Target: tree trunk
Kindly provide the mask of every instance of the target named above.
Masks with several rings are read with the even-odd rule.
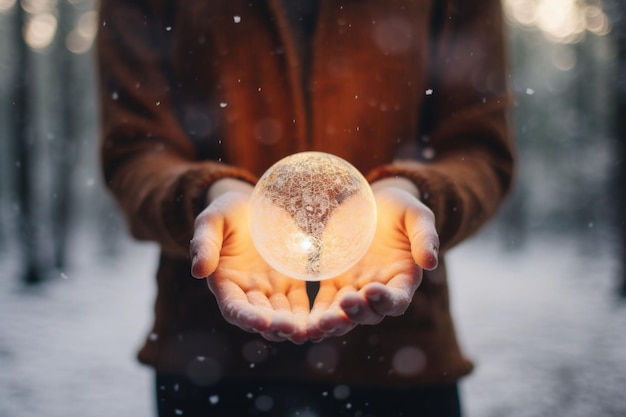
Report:
[[[626,98],[626,2],[619,0],[611,1],[608,15],[612,17],[612,29],[617,50],[616,67],[616,76],[614,92],[615,104],[614,108],[615,150],[615,170],[610,191],[614,197],[615,223],[617,242],[617,255],[621,262],[619,266],[620,295],[626,298],[626,186],[626,145]]]
[[[54,91],[59,99],[57,136],[53,155],[54,173],[55,177],[54,186],[55,192],[52,209],[52,237],[54,242],[53,251],[55,267],[60,270],[64,269],[66,265],[70,231],[70,222],[73,210],[72,197],[72,175],[74,171],[76,148],[76,124],[75,105],[76,95],[75,86],[78,82],[74,77],[74,57],[68,50],[65,43],[66,38],[72,29],[75,14],[73,6],[68,2],[60,2],[59,7],[59,29],[58,38],[55,46],[56,50],[54,63],[55,69],[54,75],[58,80],[59,89]]]
[[[32,157],[34,144],[33,131],[30,126],[31,119],[30,92],[30,51],[24,40],[23,29],[25,25],[26,13],[18,4],[15,8],[15,71],[12,95],[13,114],[11,118],[12,122],[12,135],[14,143],[15,161],[15,175],[18,209],[18,239],[24,268],[22,278],[25,283],[30,284],[40,283],[43,279],[43,272],[38,260],[35,213],[33,209],[33,183],[32,178],[33,170]]]
[[[616,128],[617,156],[618,162],[616,165],[616,183],[613,191],[618,195],[616,204],[618,233],[620,248],[619,254],[622,263],[621,268],[621,295],[626,297],[626,187],[623,186],[626,184],[626,118],[623,116],[626,115],[626,4],[623,2],[619,2],[621,22],[613,27],[616,32],[618,47],[618,58],[616,100],[615,113],[617,125]]]

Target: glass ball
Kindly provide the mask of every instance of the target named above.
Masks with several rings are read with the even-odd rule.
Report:
[[[272,268],[290,277],[310,281],[318,281],[336,276],[348,270],[362,258],[372,242],[376,225],[376,204],[369,184],[357,169],[345,160],[330,154],[319,152],[302,152],[287,157],[277,162],[266,171],[255,186],[250,202],[249,213],[249,225],[253,242],[259,253]]]

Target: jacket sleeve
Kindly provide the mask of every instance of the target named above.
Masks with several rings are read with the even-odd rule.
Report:
[[[422,201],[434,211],[442,250],[448,249],[473,233],[493,215],[511,188],[514,173],[515,151],[509,124],[509,114],[512,98],[509,90],[505,30],[502,12],[499,0],[468,1],[451,1],[445,2],[442,27],[435,36],[431,67],[432,98],[435,107],[430,111],[432,128],[427,137],[420,138],[422,154],[414,159],[396,160],[391,164],[377,168],[367,176],[370,181],[392,176],[403,176],[413,180],[420,190]]]
[[[101,0],[100,5],[100,25],[97,41],[97,59],[101,114],[101,162],[106,184],[116,198],[126,218],[133,236],[139,239],[157,241],[161,246],[163,251],[174,256],[186,257],[196,215],[204,208],[206,192],[213,181],[223,177],[233,177],[253,182],[256,178],[243,170],[214,161],[199,161],[193,144],[180,125],[173,107],[167,73],[167,38],[169,30],[161,2],[146,0]]]

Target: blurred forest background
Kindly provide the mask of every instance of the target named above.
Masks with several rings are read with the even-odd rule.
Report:
[[[503,243],[512,249],[523,247],[527,235],[542,233],[558,233],[579,239],[591,248],[605,248],[608,242],[616,249],[624,246],[624,116],[624,98],[626,63],[623,38],[626,2],[615,0],[504,0],[504,6],[510,25],[512,83],[517,96],[514,113],[521,165],[516,190],[492,228],[502,234]],[[22,272],[19,278],[28,283],[37,283],[59,274],[73,258],[70,249],[73,235],[79,230],[94,229],[105,255],[115,256],[116,241],[125,231],[110,198],[103,189],[97,161],[98,126],[92,47],[98,24],[93,0],[22,0],[19,8],[14,0],[0,0],[0,246],[3,254],[21,258]]]
[[[626,0],[502,0],[509,24],[512,83],[515,92],[514,123],[520,158],[519,174],[515,191],[496,218],[483,233],[507,253],[524,253],[530,240],[557,237],[557,242],[574,242],[581,254],[607,256],[615,262],[611,269],[611,296],[626,296],[626,174]],[[14,283],[3,288],[22,288],[5,299],[14,299],[33,289],[58,285],[78,262],[111,263],[124,257],[128,235],[115,205],[103,186],[98,164],[98,120],[92,43],[99,25],[94,0],[0,0],[0,265],[1,281]],[[4,346],[0,330],[0,361],[13,348]],[[611,334],[626,334],[623,329],[610,329]],[[559,257],[558,247],[552,256]]]

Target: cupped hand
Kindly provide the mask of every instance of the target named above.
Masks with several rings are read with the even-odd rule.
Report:
[[[421,282],[423,269],[430,270],[437,267],[439,242],[435,226],[434,215],[414,194],[401,187],[382,187],[374,191],[378,214],[376,232],[372,243],[366,255],[352,268],[338,277],[321,282],[320,287],[308,320],[308,335],[311,340],[320,340],[327,337],[344,335],[359,324],[377,324],[387,316],[398,316],[404,313],[410,304],[414,294]]]
[[[190,250],[192,259],[192,275],[197,278],[207,277],[209,287],[215,296],[222,314],[228,322],[250,332],[258,333],[270,341],[289,341],[300,344],[307,340],[306,324],[309,311],[309,303],[304,282],[286,277],[273,269],[261,258],[253,244],[248,228],[248,203],[252,188],[240,188],[236,191],[227,191],[216,197],[196,219],[194,236],[191,242]]]

